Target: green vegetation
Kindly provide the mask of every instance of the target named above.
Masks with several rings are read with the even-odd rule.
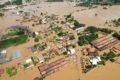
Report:
[[[16,30],[8,32],[7,36],[11,36],[22,35],[24,34],[24,31],[20,30]]]
[[[32,80],[43,80],[43,77],[37,77]]]
[[[55,24],[50,24],[49,29],[55,31],[57,33],[61,31],[62,29],[62,28]]]
[[[117,19],[112,21],[113,23],[116,27],[120,26],[120,18]]]
[[[94,39],[98,38],[98,34],[92,33],[93,34],[83,35],[79,36],[79,38],[78,45],[81,46],[85,45],[92,41],[92,40],[96,40]]]
[[[103,7],[103,9],[107,9],[107,7]]]
[[[102,32],[108,34],[110,34],[114,31],[106,28],[98,28],[98,30]]]
[[[39,63],[38,60],[38,58],[36,57],[31,57],[32,61],[35,66]]]
[[[104,0],[106,1],[100,0],[86,0],[84,1],[85,0],[82,1],[83,3],[78,4],[78,6],[82,6],[89,7],[93,5],[94,4],[109,5],[118,4],[120,4],[120,0]]]
[[[115,53],[111,51],[107,54],[107,58],[110,59],[112,59],[116,57]]]
[[[72,14],[67,14],[69,15],[65,15],[65,18],[66,22],[73,22],[74,20],[74,16],[73,18]]]
[[[69,40],[74,40],[75,38],[73,34],[72,33],[69,37]]]
[[[27,63],[23,65],[25,67],[23,68],[27,68],[31,65],[29,64],[27,64]]]
[[[114,31],[107,28],[97,28],[93,26],[90,26],[86,28],[85,31],[85,32],[94,33],[98,32],[98,31],[102,32],[106,34],[110,34]]]
[[[79,27],[84,27],[86,25],[84,24],[79,23],[77,20],[74,20],[74,26],[76,26],[72,29],[81,28]]]
[[[107,53],[104,53],[101,57],[102,61],[105,61],[103,62],[110,60],[112,62],[116,61],[113,59],[118,56],[112,51],[111,51]]]
[[[84,69],[83,68],[83,73],[86,73],[97,66],[93,65],[86,65]]]
[[[14,0],[12,3],[16,5],[21,5],[22,4],[22,0]]]
[[[47,0],[47,2],[63,2],[65,0]]]
[[[66,55],[69,53],[66,51],[61,54]]]
[[[37,36],[34,40],[36,42],[40,42],[38,41],[42,39],[42,37],[38,36]]]
[[[4,8],[6,6],[4,4],[0,4],[0,8]]]
[[[120,40],[120,33],[115,32],[112,36]]]
[[[26,42],[28,38],[28,36],[26,35],[20,35],[20,36],[8,39],[1,41],[0,42],[0,49],[8,48],[9,47],[18,45],[23,43],[27,43]]]
[[[6,70],[7,74],[11,77],[17,74],[17,68],[16,70],[13,66],[12,68],[6,68]]]
[[[101,60],[103,61],[99,62],[99,64],[104,65],[106,65],[105,60]]]
[[[3,17],[5,15],[2,13],[0,13],[0,17]]]
[[[66,36],[68,34],[65,32],[61,31],[56,35],[61,36]]]
[[[97,28],[93,26],[89,26],[89,27],[85,29],[85,31],[90,33],[94,33],[98,32],[98,29]]]

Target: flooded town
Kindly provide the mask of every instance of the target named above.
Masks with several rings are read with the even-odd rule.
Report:
[[[120,74],[120,0],[0,0],[0,80],[120,80],[119,74]]]

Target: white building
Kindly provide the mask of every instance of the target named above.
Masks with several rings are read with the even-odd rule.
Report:
[[[100,62],[102,61],[100,57],[98,55],[97,57],[90,60],[90,62],[93,64],[91,65],[96,65]]]

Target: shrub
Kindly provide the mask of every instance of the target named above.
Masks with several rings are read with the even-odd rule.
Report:
[[[39,37],[37,37],[33,40],[36,42],[39,42]]]
[[[64,54],[62,55],[67,55],[67,51],[66,51],[62,53]]]
[[[17,74],[17,69],[16,69],[12,67],[13,68],[6,68],[6,70],[7,74],[11,77]]]
[[[73,34],[69,36],[69,40],[74,40],[75,38]]]
[[[65,32],[61,32],[63,31],[60,32],[56,35],[61,36],[66,36],[68,34]]]
[[[3,17],[5,15],[2,13],[0,13],[0,17]]]
[[[84,27],[86,25],[84,24],[79,23],[77,20],[74,20],[74,26],[76,26],[72,29],[81,28],[79,27]]]
[[[117,33],[117,32],[112,35],[112,36],[116,38],[120,39],[120,33]]]

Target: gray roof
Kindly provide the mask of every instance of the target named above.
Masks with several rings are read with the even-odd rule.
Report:
[[[11,58],[0,58],[0,64],[5,63],[11,60],[9,59]]]
[[[13,51],[12,56],[12,58],[13,60],[21,57],[21,51],[17,50],[15,51]]]

